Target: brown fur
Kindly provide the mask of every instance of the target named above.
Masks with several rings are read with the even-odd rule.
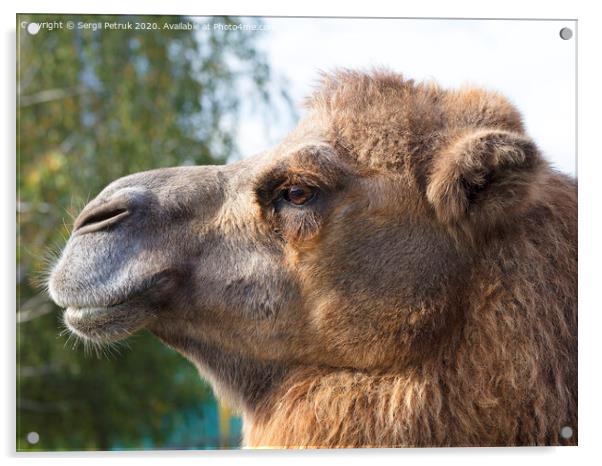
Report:
[[[324,77],[322,85],[308,101],[309,114],[283,143],[266,154],[226,167],[168,169],[132,175],[110,185],[82,213],[73,236],[53,274],[49,288],[56,301],[69,308],[64,318],[76,333],[93,340],[120,338],[143,326],[193,361],[221,398],[238,407],[244,418],[244,444],[253,447],[342,447],[556,445],[577,444],[577,203],[575,182],[552,170],[524,131],[519,113],[500,95],[472,88],[448,91],[431,84],[417,84],[389,72],[362,73],[343,71]],[[307,205],[294,206],[281,196],[292,185],[305,187],[318,194]],[[573,436],[565,440],[559,433],[564,426],[573,428]],[[103,313],[78,311],[81,307],[103,308]],[[133,308],[136,318],[127,326],[124,319]]]

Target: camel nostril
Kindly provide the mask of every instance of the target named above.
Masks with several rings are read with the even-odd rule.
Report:
[[[127,208],[107,205],[95,209],[89,212],[82,212],[74,224],[74,231],[83,232],[95,231],[114,224],[122,218],[130,214]]]

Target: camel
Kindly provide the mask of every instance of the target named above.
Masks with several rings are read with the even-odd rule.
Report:
[[[553,169],[526,133],[519,113],[501,94],[472,87],[446,90],[431,82],[419,83],[392,72],[340,70],[326,75],[306,103],[307,111],[295,130],[277,146],[258,155],[224,166],[175,167],[132,174],[112,182],[82,210],[49,280],[49,295],[63,309],[66,326],[79,337],[98,344],[122,339],[144,328],[189,359],[221,400],[238,410],[242,416],[244,447],[299,448],[576,445],[577,439],[577,182]]]

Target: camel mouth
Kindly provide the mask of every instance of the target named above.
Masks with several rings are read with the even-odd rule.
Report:
[[[91,301],[85,296],[71,294],[63,297],[58,304],[64,308],[63,317],[63,323],[70,332],[81,339],[98,343],[109,342],[124,339],[143,327],[152,316],[149,311],[145,311],[140,302],[140,291],[127,297],[117,295],[98,302]]]
[[[158,298],[169,292],[177,281],[177,276],[172,269],[166,269],[153,275],[142,281],[134,288],[122,293],[111,293],[113,299],[108,299],[102,303],[89,302],[84,297],[72,295],[60,303],[64,307],[63,320],[67,328],[74,334],[82,339],[100,343],[122,340],[148,325],[162,308],[161,304]]]
[[[67,328],[74,334],[82,339],[98,343],[117,341],[128,337],[148,324],[155,315],[142,307],[125,302],[121,304],[107,307],[87,307],[83,308],[69,307],[64,311],[63,320]]]

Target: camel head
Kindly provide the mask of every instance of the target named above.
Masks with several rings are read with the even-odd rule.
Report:
[[[308,102],[308,111],[297,127],[280,145],[259,155],[229,165],[168,168],[133,174],[112,182],[85,207],[76,220],[71,237],[50,276],[49,289],[52,300],[65,309],[64,322],[79,337],[98,342],[120,340],[144,327],[190,358],[218,389],[248,401],[293,366],[343,367],[378,372],[419,363],[448,347],[462,321],[465,286],[482,240],[503,228],[512,228],[513,218],[529,205],[541,161],[532,143],[525,137],[517,112],[499,95],[471,89],[449,92],[430,84],[417,84],[390,73],[365,74],[345,72],[326,77],[322,86]]]

